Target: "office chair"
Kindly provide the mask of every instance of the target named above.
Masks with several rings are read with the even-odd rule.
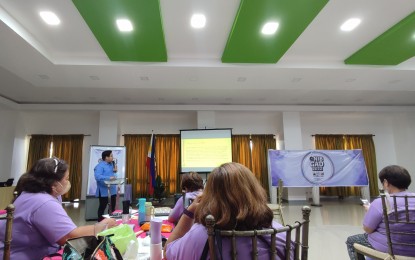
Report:
[[[12,230],[13,216],[15,208],[13,204],[11,204],[7,206],[6,211],[7,209],[7,213],[5,216],[1,216],[0,219],[6,219],[6,227],[5,234],[4,245],[3,260],[9,260],[10,258],[10,252],[12,237]]]
[[[408,250],[415,250],[415,196],[390,196],[393,200],[393,207],[389,208],[389,202],[385,194],[381,194],[382,205],[383,209],[383,217],[385,225],[387,241],[388,251],[387,253],[383,252],[355,243],[354,245],[356,256],[361,255],[367,256],[373,259],[402,260],[415,260],[415,257],[404,256],[394,254],[394,248],[398,245],[404,247],[408,247]],[[412,227],[406,232],[399,231],[403,224]],[[404,200],[405,204],[404,208],[398,207],[396,202],[401,199]],[[393,237],[398,234],[402,238],[398,241]]]
[[[264,236],[271,236],[271,244],[269,245],[270,259],[277,259],[277,252],[276,248],[277,244],[276,234],[285,232],[285,236],[286,240],[285,245],[285,260],[290,260],[293,254],[295,260],[307,260],[308,256],[309,217],[311,210],[309,206],[303,206],[302,211],[302,221],[296,221],[294,225],[289,225],[276,229],[271,228],[266,229],[242,231],[234,230],[215,230],[215,218],[211,215],[206,216],[206,223],[208,235],[209,255],[211,260],[219,259],[216,254],[220,251],[221,245],[218,246],[214,239],[220,236],[220,242],[224,239],[230,239],[231,247],[231,259],[238,259],[237,241],[243,237],[250,237],[251,239],[252,252],[251,259],[258,260],[258,238],[262,241]],[[239,256],[240,258],[246,256]]]
[[[280,219],[280,223],[283,225],[285,225],[282,208],[283,208],[282,203],[283,184],[283,182],[280,178],[278,182],[277,193],[277,204],[267,204],[269,208],[273,211],[274,215],[274,217],[276,217]]]

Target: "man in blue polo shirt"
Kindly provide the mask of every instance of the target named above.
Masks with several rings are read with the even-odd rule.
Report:
[[[102,153],[102,161],[99,162],[94,169],[94,174],[97,184],[96,197],[100,198],[99,199],[98,216],[98,221],[101,221],[103,219],[103,215],[108,203],[108,190],[107,186],[104,181],[115,180],[116,178],[116,167],[113,163],[113,155],[111,150],[107,150]],[[110,188],[111,198],[111,212],[115,211],[116,195],[116,186],[112,184]]]

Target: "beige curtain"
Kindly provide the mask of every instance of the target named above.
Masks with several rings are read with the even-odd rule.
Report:
[[[124,137],[124,143],[126,147],[126,176],[128,180],[132,185],[132,200],[134,201],[135,198],[143,197],[147,197],[148,195],[149,174],[146,165],[147,156],[150,143],[151,135],[133,135],[126,134]]]
[[[268,149],[276,149],[276,142],[273,135],[251,135],[252,145],[252,170],[255,175],[262,185],[267,192],[269,198],[269,189],[268,166]]]
[[[247,168],[252,169],[252,162],[250,146],[250,135],[232,135],[232,158],[233,162],[237,162],[246,166]]]
[[[159,133],[156,137],[156,150],[155,150],[157,166],[157,173],[165,184],[166,188],[166,196],[179,192],[180,188],[179,168],[180,148],[180,135],[176,134],[160,135]]]
[[[379,196],[379,191],[377,169],[376,156],[375,147],[372,135],[345,135],[344,137],[345,149],[362,149],[362,151],[365,161],[369,179],[370,196]]]
[[[132,198],[145,197],[149,196],[148,190],[150,178],[146,164],[151,135],[136,135],[126,134],[124,137],[124,143],[126,147],[126,174],[132,185]],[[155,139],[155,149],[156,171],[156,175],[159,175],[166,186],[166,196],[176,192],[178,188],[179,173],[180,135],[154,135]]]
[[[370,194],[372,196],[378,196],[378,187],[375,149],[372,135],[315,135],[315,148],[321,150],[334,150],[357,149],[362,149],[363,156],[364,156],[369,178]],[[356,187],[321,187],[320,190],[321,195],[336,196],[361,196],[360,188]]]
[[[71,188],[67,194],[63,195],[62,199],[65,201],[72,201],[75,199],[81,199],[82,177],[82,167],[83,149],[83,145],[84,135],[53,135],[53,156],[57,157],[64,160],[68,163],[69,169],[69,179],[71,183]]]
[[[52,140],[52,136],[50,135],[31,135],[30,141],[29,144],[28,156],[27,165],[27,171],[31,170],[30,169],[34,164],[36,162],[40,159],[49,157],[49,155],[50,145]]]

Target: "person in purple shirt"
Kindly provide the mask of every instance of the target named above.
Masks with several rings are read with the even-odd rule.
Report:
[[[179,198],[174,207],[171,211],[168,218],[168,222],[176,223],[180,218],[183,212],[184,208],[186,208],[190,205],[190,201],[193,201],[203,190],[203,180],[198,173],[194,172],[190,172],[182,175],[181,184],[181,188],[185,193],[185,200],[183,196]]]
[[[265,191],[252,172],[246,167],[238,163],[230,162],[232,163],[226,163],[216,168],[209,174],[203,194],[199,195],[188,208],[184,210],[180,220],[167,241],[164,249],[167,260],[182,260],[201,259],[204,248],[207,244],[208,237],[206,228],[205,217],[210,214],[214,216],[216,223],[215,227],[219,229],[225,229],[248,230],[274,227],[278,229],[281,225],[273,221],[273,213],[267,205],[267,196]],[[251,238],[239,238],[237,245],[238,255],[243,259],[251,259]],[[268,237],[263,240],[258,239],[258,259],[269,259],[269,252],[270,238]],[[277,253],[281,260],[285,256],[285,233],[279,233],[277,236]],[[231,241],[227,238],[223,238],[222,254],[225,259],[231,259]]]
[[[99,205],[97,213],[98,217],[98,222],[105,218],[103,216],[108,203],[108,188],[104,181],[115,180],[116,178],[116,173],[117,171],[116,164],[114,164],[113,155],[111,150],[107,150],[102,152],[102,160],[95,166],[94,171],[94,176],[97,183],[97,188],[95,196],[99,198]],[[115,211],[116,201],[116,185],[110,185],[111,203],[111,212]]]
[[[15,189],[19,194],[13,203],[15,207],[14,218],[12,230],[11,255],[11,259],[25,260],[34,259],[42,259],[43,257],[57,252],[60,246],[64,245],[67,239],[89,235],[94,235],[94,225],[83,226],[77,227],[66,213],[59,200],[60,196],[68,192],[71,186],[69,179],[69,170],[66,162],[57,158],[47,158],[37,161],[29,171],[21,176]],[[0,221],[0,259],[3,259],[3,254],[5,231],[5,220]],[[107,219],[102,222],[106,223],[110,228],[116,224],[114,219]]]
[[[363,228],[365,232],[364,234],[359,234],[348,237],[346,242],[350,260],[365,260],[364,256],[360,255],[356,259],[353,244],[356,243],[384,252],[388,252],[385,224],[383,218],[383,208],[381,198],[377,198],[370,205],[364,205],[367,211],[363,220]],[[383,186],[384,191],[393,196],[415,195],[406,191],[411,183],[411,177],[408,171],[403,167],[395,165],[391,165],[382,169],[379,173],[379,179]],[[394,253],[398,255],[415,256],[415,250],[397,245],[394,248]],[[397,207],[404,207],[404,199],[397,198]],[[409,202],[410,207],[415,207],[415,200],[411,199]],[[393,198],[389,198],[389,203],[393,208],[394,206]],[[404,231],[411,227],[402,226],[400,231]],[[393,238],[399,241],[399,237],[398,235]],[[415,242],[415,236],[412,241],[407,241],[411,243]],[[414,220],[415,216],[409,216]]]

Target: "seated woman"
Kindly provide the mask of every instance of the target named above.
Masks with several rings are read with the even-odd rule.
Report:
[[[231,163],[226,163],[215,169],[208,175],[208,179],[202,195],[196,198],[193,202],[183,214],[173,232],[167,241],[165,248],[166,252],[165,255],[168,260],[179,259],[201,259],[202,253],[207,242],[208,237],[206,229],[205,217],[210,214],[213,215],[216,221],[216,228],[224,229],[248,230],[274,227],[278,229],[281,225],[273,221],[273,213],[267,205],[267,198],[266,193],[252,172],[240,163]],[[243,259],[250,259],[251,242],[251,238],[243,238],[237,243],[238,256],[249,256]],[[263,240],[258,239],[258,259],[269,259],[269,254],[270,236]],[[279,233],[277,236],[277,253],[279,257],[285,257],[285,233]],[[231,247],[229,239],[224,238],[223,243],[222,252],[225,259],[230,259],[231,253]]]
[[[363,226],[364,234],[359,234],[348,237],[346,243],[350,259],[352,260],[359,259],[365,259],[365,257],[361,255],[357,258],[355,256],[355,252],[353,244],[356,243],[384,252],[388,252],[387,240],[384,220],[383,219],[383,208],[381,198],[377,198],[369,205],[364,205],[367,211],[363,220]],[[383,186],[384,191],[388,193],[392,196],[403,196],[407,195],[414,196],[414,193],[409,193],[407,190],[411,182],[411,177],[408,171],[403,167],[396,165],[391,165],[382,169],[379,173],[379,179]],[[415,256],[415,250],[408,247],[404,247],[396,245],[394,248],[394,253],[398,255],[411,256]],[[403,198],[397,198],[397,208],[404,207],[405,203]],[[415,207],[415,200],[411,199],[409,201],[409,207]],[[394,207],[393,197],[389,199],[390,207]],[[415,238],[414,241],[404,241],[409,243],[414,242]],[[395,239],[400,240],[396,235]],[[404,232],[406,230],[399,230]]]
[[[26,173],[22,175],[17,184],[18,197],[13,202],[15,207],[14,218],[12,230],[11,259],[17,259],[21,260],[30,259],[41,259],[45,256],[57,252],[60,246],[64,245],[67,239],[89,235],[94,235],[94,225],[83,226],[77,227],[66,213],[59,200],[60,196],[68,192],[71,186],[69,179],[69,170],[66,162],[57,158],[46,158],[40,160]],[[4,239],[5,221],[0,221],[0,240]],[[116,224],[115,219],[106,219],[101,221],[111,227]],[[3,258],[3,251],[4,243],[0,241],[0,259]]]
[[[199,174],[195,172],[191,172],[182,175],[181,184],[181,188],[185,193],[186,200],[185,202],[183,196],[179,198],[174,207],[171,211],[168,218],[168,222],[176,223],[180,218],[183,212],[184,208],[189,206],[189,200],[193,200],[202,192],[203,188],[203,181]]]

